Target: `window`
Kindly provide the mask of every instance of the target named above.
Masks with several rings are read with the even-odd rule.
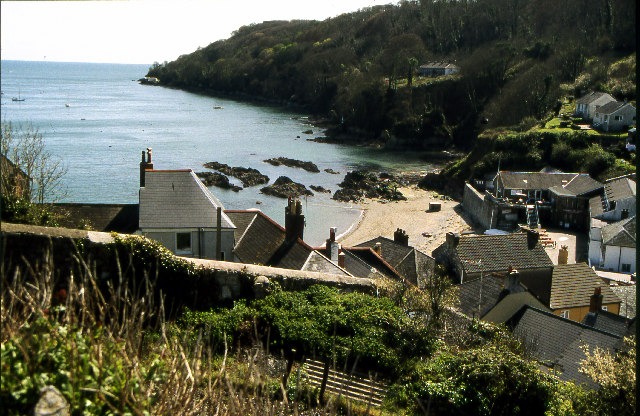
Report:
[[[177,232],[176,235],[176,254],[192,254],[191,234],[190,232]]]
[[[623,116],[619,115],[615,115],[617,116],[614,116],[614,120],[617,121],[621,121],[623,120]]]
[[[623,263],[622,265],[621,263],[621,272],[624,272],[629,273],[631,269],[631,264],[627,264]]]
[[[560,315],[562,318],[569,319],[569,310],[566,310],[562,311]]]

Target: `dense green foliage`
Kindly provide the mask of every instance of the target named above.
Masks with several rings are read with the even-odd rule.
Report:
[[[35,225],[48,226],[58,226],[58,216],[46,205],[33,203],[29,200],[11,195],[3,195],[0,195],[0,220],[14,223]]]
[[[218,41],[174,61],[153,65],[147,75],[159,77],[162,84],[202,92],[254,98],[296,106],[329,117],[337,127],[333,133],[419,148],[458,146],[471,149],[479,131],[486,127],[516,125],[526,118],[542,119],[556,108],[559,98],[596,88],[609,92],[619,99],[634,99],[635,8],[633,2],[622,0],[588,3],[578,0],[560,2],[532,0],[500,0],[454,1],[421,0],[368,8],[322,21],[274,21],[241,27],[229,39]],[[418,77],[417,67],[429,61],[454,61],[462,69],[459,74],[435,79]],[[488,118],[487,126],[478,121]]]
[[[356,360],[362,364],[392,373],[398,371],[407,357],[423,355],[431,351],[433,338],[425,321],[421,318],[409,318],[403,310],[386,297],[379,298],[358,293],[341,294],[335,289],[318,285],[302,292],[277,291],[260,300],[253,301],[249,306],[238,301],[232,309],[221,309],[208,312],[187,311],[181,319],[182,327],[189,332],[194,328],[202,328],[216,346],[222,347],[226,336],[228,345],[251,342],[254,334],[273,351],[282,351],[288,356],[307,357],[316,356],[335,360],[340,363]]]
[[[498,170],[537,171],[548,166],[568,172],[586,172],[598,180],[635,172],[635,154],[626,151],[624,139],[617,135],[600,135],[596,137],[582,132],[547,132],[531,131],[526,133],[509,133],[481,136],[476,146],[466,157],[446,168],[443,173],[447,175],[464,179],[472,177],[480,177],[485,174],[494,173]]]

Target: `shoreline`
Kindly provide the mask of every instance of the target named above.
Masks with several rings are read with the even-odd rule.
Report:
[[[363,211],[358,221],[353,224],[349,229],[337,237],[338,242],[347,247],[359,244],[380,236],[393,240],[393,235],[397,228],[404,229],[409,237],[409,245],[431,256],[433,250],[445,241],[447,232],[455,232],[459,233],[469,230],[475,230],[472,222],[462,210],[459,202],[440,194],[433,190],[425,190],[414,186],[398,188],[407,197],[406,201],[383,202],[378,200],[367,199],[360,204]],[[429,202],[436,202],[441,204],[441,211],[428,212]]]

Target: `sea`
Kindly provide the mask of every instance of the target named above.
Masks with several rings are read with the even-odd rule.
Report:
[[[215,161],[229,165],[255,168],[270,178],[270,184],[282,175],[307,186],[318,185],[335,192],[347,172],[356,169],[372,169],[390,171],[428,171],[434,168],[415,152],[388,152],[373,148],[313,142],[309,140],[324,136],[324,131],[310,123],[309,116],[283,108],[208,96],[160,86],[143,85],[138,82],[148,71],[149,65],[45,62],[1,60],[1,121],[16,126],[32,126],[42,135],[48,152],[67,168],[63,180],[66,196],[60,202],[93,203],[138,203],[139,165],[142,150],[151,147],[155,169],[191,169],[205,172],[204,162]],[[339,236],[347,232],[361,219],[362,208],[356,204],[333,201],[330,193],[316,193],[301,200],[306,221],[305,242],[318,246],[329,236],[329,227],[337,227]],[[214,187],[210,188],[227,209],[259,209],[279,223],[283,225],[286,200],[262,194],[261,185],[235,192]],[[270,165],[263,160],[276,157],[286,157],[316,163],[320,173],[311,173],[298,168]],[[326,168],[339,173],[327,173]],[[14,96],[24,101],[13,101]]]

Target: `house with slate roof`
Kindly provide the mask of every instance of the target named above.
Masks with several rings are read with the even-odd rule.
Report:
[[[71,203],[57,203],[51,205],[51,209],[60,216],[58,222],[60,227],[82,229],[89,229],[94,231],[111,232],[115,232],[129,234],[135,233],[139,228],[139,204],[93,204]]]
[[[600,288],[596,288],[591,297],[590,307],[589,311],[585,316],[581,323],[596,329],[617,335],[621,337],[632,335],[629,331],[631,324],[631,320],[623,316],[602,309],[603,296],[601,292]]]
[[[589,260],[592,266],[605,270],[631,274],[636,273],[636,216],[609,224],[601,224],[593,221],[589,236]]]
[[[460,68],[454,64],[447,62],[434,61],[422,65],[418,68],[418,72],[420,76],[436,77],[446,75],[451,75],[459,72]]]
[[[577,263],[573,264],[559,264],[554,267],[552,278],[549,305],[554,314],[580,323],[592,308],[592,296],[596,290],[601,291],[602,298],[598,310],[602,309],[615,314],[620,313],[620,300],[612,290],[604,284],[595,272],[585,263]]]
[[[445,242],[432,252],[436,262],[446,267],[458,282],[463,283],[484,277],[494,273],[505,275],[510,270],[514,269],[518,270],[522,284],[545,304],[543,295],[547,293],[547,302],[553,268],[553,263],[539,241],[539,233],[533,229],[525,232],[500,235],[480,235],[462,236],[452,233],[447,233]]]
[[[434,274],[435,260],[430,256],[416,249],[408,244],[409,237],[403,229],[397,229],[394,233],[394,240],[380,236],[359,244],[350,252],[363,260],[372,259],[370,251],[365,249],[371,249],[377,255],[376,258],[382,259],[391,269],[408,281],[420,288],[425,286],[426,279],[430,278]],[[378,260],[378,266],[373,265],[381,271],[379,272],[393,274],[387,267],[381,268]]]
[[[629,175],[613,178],[605,181],[604,184],[603,192],[591,198],[589,204],[591,217],[607,221],[618,221],[636,215],[636,175],[634,173]]]
[[[139,233],[161,243],[176,255],[188,257],[227,260],[233,259],[234,236],[235,226],[229,217],[225,214],[221,203],[190,169],[176,170],[154,170],[151,158],[151,149],[147,149],[147,154],[143,151],[140,166],[139,216]]]
[[[589,377],[579,371],[581,363],[586,357],[582,347],[586,346],[591,353],[597,348],[614,353],[622,344],[622,339],[619,335],[588,326],[530,306],[525,305],[509,319],[506,322],[507,326],[512,329],[514,335],[521,340],[527,351],[540,363],[552,373],[558,376],[560,380],[571,381],[594,389],[598,387]]]
[[[553,225],[565,228],[582,229],[589,229],[589,199],[601,192],[603,185],[584,173],[544,172],[519,172],[499,171],[494,180],[495,197],[500,201],[508,203],[514,212],[512,220],[519,220],[534,228],[539,224]]]
[[[619,315],[625,317],[629,319],[636,319],[636,288],[634,284],[629,286],[610,286],[610,289],[617,295],[621,302]]]
[[[605,104],[616,101],[610,94],[601,92],[590,92],[576,100],[576,106],[575,115],[579,116],[586,120],[591,120],[594,116],[596,112],[596,108]]]
[[[550,310],[532,294],[527,289],[520,281],[520,277],[517,269],[505,274],[492,273],[485,277],[464,282],[458,286],[458,307],[461,312],[468,316],[496,323],[503,323],[508,319],[524,305],[529,305],[542,310]]]
[[[592,126],[597,129],[604,131],[619,131],[626,130],[631,126],[636,124],[636,108],[631,104],[627,102],[613,101],[597,107],[596,108],[593,118]]]

